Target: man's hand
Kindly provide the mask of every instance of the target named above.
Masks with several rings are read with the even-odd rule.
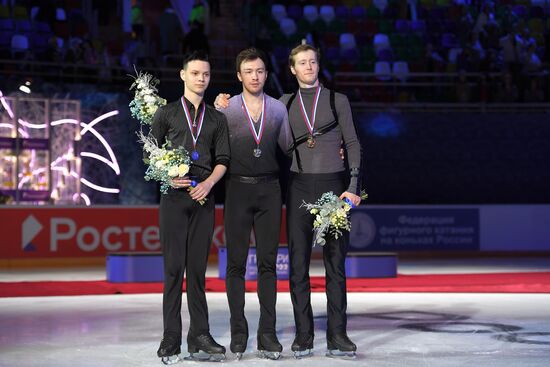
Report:
[[[188,176],[183,176],[185,177],[177,177],[172,179],[171,182],[171,186],[174,188],[185,188],[191,186],[191,181]]]
[[[348,198],[354,206],[359,206],[361,201],[361,197],[352,193],[345,191],[347,192],[342,193],[339,198],[343,200],[344,198]]]
[[[205,199],[215,184],[208,180],[206,180],[197,184],[194,188],[190,189],[190,195],[192,199],[199,202]]]
[[[229,100],[230,96],[229,94],[219,93],[214,102],[214,107],[217,109],[224,109],[228,107],[229,107]]]

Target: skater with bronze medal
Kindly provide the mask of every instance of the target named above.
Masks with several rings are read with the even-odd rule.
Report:
[[[303,43],[291,51],[289,58],[289,66],[298,83],[299,87],[295,93],[283,95],[280,100],[286,104],[289,115],[289,121],[293,138],[293,160],[290,169],[286,208],[287,212],[287,232],[290,266],[290,287],[296,330],[291,349],[297,359],[311,355],[314,343],[314,320],[311,299],[309,268],[312,250],[314,216],[301,207],[303,202],[315,202],[326,192],[330,191],[358,206],[361,200],[359,193],[360,183],[361,149],[353,121],[350,104],[346,96],[321,85],[318,78],[320,69],[318,49]],[[347,237],[330,238],[323,247],[323,257],[327,278],[327,312],[326,339],[330,357],[354,358],[356,346],[347,335],[347,320],[346,315],[347,303],[345,265]],[[347,153],[348,173],[345,163],[340,156],[342,142]]]

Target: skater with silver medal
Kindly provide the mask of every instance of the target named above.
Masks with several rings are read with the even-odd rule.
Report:
[[[244,310],[245,298],[245,273],[251,233],[253,228],[256,241],[258,272],[258,294],[260,306],[260,315],[257,334],[257,357],[275,360],[280,358],[283,349],[276,336],[276,262],[281,220],[282,203],[279,176],[280,167],[277,158],[277,149],[282,150],[286,155],[292,144],[286,108],[281,102],[265,94],[263,89],[267,76],[265,55],[254,47],[240,52],[236,59],[237,76],[243,87],[241,94],[230,98],[227,94],[219,94],[214,105],[227,116],[230,135],[231,158],[228,176],[226,180],[226,194],[224,212],[225,233],[227,246],[226,288],[230,314],[231,340],[230,349],[240,360],[246,351],[249,334]]]

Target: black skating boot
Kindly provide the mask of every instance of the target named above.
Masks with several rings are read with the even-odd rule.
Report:
[[[236,354],[237,360],[240,360],[247,347],[248,335],[244,334],[236,334],[231,337],[230,349],[232,353]]]
[[[280,358],[283,347],[279,342],[275,333],[258,333],[257,338],[257,342],[258,356],[261,358],[276,360]]]
[[[193,336],[188,335],[187,340],[188,347],[188,351],[190,354],[189,358],[193,360],[208,361],[215,361],[217,362],[225,360],[225,354],[226,350],[225,347],[215,342],[214,338],[209,334],[201,334],[203,335]]]
[[[294,358],[298,359],[312,355],[313,343],[313,335],[305,333],[297,334],[292,344],[291,349],[294,353]]]
[[[355,358],[356,354],[357,347],[349,338],[345,332],[341,333],[327,334],[327,347],[328,349],[327,356],[332,357],[339,357],[348,359],[351,358]]]
[[[165,336],[162,340],[160,344],[159,348],[157,352],[157,356],[161,358],[162,363],[166,365],[173,364],[179,362],[181,359],[179,355],[181,352],[181,339],[171,336]]]

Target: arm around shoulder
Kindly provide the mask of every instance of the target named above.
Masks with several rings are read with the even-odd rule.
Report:
[[[214,140],[214,158],[213,160],[215,165],[222,165],[229,168],[230,156],[230,152],[229,135],[227,117],[222,113],[216,110],[217,120],[217,125],[216,134]]]

